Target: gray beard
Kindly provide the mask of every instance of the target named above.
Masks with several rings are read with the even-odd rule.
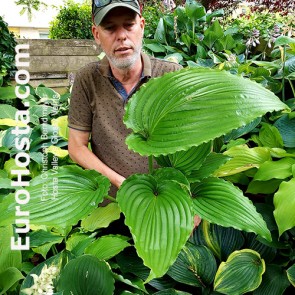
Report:
[[[114,56],[107,56],[111,64],[115,67],[122,70],[128,69],[132,68],[137,61],[139,57],[140,59],[141,47],[138,48],[135,48],[134,53],[132,56],[130,56],[123,58],[118,58]]]

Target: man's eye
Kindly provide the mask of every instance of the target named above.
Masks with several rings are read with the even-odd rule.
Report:
[[[105,27],[105,30],[109,31],[113,31],[114,29],[114,27],[110,26],[112,27]]]
[[[134,24],[135,23],[129,23],[124,26],[127,28],[132,28]]]

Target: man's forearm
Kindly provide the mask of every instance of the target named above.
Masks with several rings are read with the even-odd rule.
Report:
[[[122,183],[125,179],[124,177],[113,170],[105,164],[85,146],[83,146],[73,149],[69,148],[69,152],[71,159],[86,169],[93,169],[99,172],[103,175],[107,177],[108,177],[112,184],[119,188]]]

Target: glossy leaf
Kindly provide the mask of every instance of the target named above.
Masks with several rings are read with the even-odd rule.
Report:
[[[233,252],[229,257],[226,262],[222,262],[219,267],[214,281],[214,290],[223,294],[232,295],[244,294],[254,290],[260,285],[262,280],[262,276],[265,271],[265,264],[263,259],[261,259],[259,253],[252,250],[246,249]]]
[[[157,40],[158,43],[163,44],[167,44],[166,36],[165,33],[166,33],[165,30],[165,26],[163,18],[160,18],[159,22],[157,26],[156,31],[154,35],[154,39]]]
[[[256,235],[253,233],[244,233],[245,238],[246,242],[245,241],[244,248],[246,248],[251,249],[259,253],[266,263],[271,263],[275,257],[277,253],[277,249],[274,247],[272,247],[263,243],[258,240],[257,235]]]
[[[16,87],[11,86],[7,86],[5,87],[0,87],[0,99],[3,100],[7,100],[16,99],[15,88]]]
[[[0,119],[15,119],[15,115],[17,110],[16,108],[10,105],[2,104],[0,106]]]
[[[269,295],[286,294],[288,294],[283,292],[287,289],[286,288],[290,285],[287,278],[286,273],[283,268],[278,265],[267,265],[266,268],[265,274],[263,275],[263,279],[261,284],[253,293],[253,295]]]
[[[225,142],[229,142],[231,140],[236,139],[241,136],[250,132],[251,131],[261,122],[261,118],[257,118],[248,124],[232,131],[224,136],[224,140]]]
[[[128,136],[126,140],[129,148],[143,155],[156,155],[169,154],[202,144],[247,124],[269,111],[289,109],[274,94],[255,82],[224,72],[201,68],[186,68],[151,80],[142,87],[130,100],[127,105],[124,120],[127,127],[132,129],[133,133]]]
[[[285,36],[280,36],[276,39],[275,43],[275,47],[280,46],[291,44],[294,44],[295,42],[294,38],[292,38]]]
[[[205,8],[199,3],[195,1],[189,0],[190,1],[186,1],[185,8],[186,15],[190,18],[191,21],[195,22],[199,19],[205,16],[206,14]]]
[[[193,286],[201,287],[205,287],[210,285],[213,281],[217,268],[215,259],[213,255],[207,247],[203,246],[197,246],[188,242],[183,248],[174,264],[170,268],[167,274],[171,277],[178,282]]]
[[[205,220],[202,220],[201,224],[194,230],[193,236],[191,236],[190,241],[197,245],[204,245],[209,248],[214,255],[220,260],[226,260],[231,253],[236,250],[240,249],[244,243],[244,238],[241,231],[236,230],[230,227],[228,228],[217,225],[216,224],[212,224]]]
[[[249,184],[247,188],[247,193],[256,194],[272,194],[276,192],[278,188],[282,181],[283,180],[277,179],[272,179],[268,181],[256,181],[252,180]]]
[[[265,162],[271,160],[270,150],[265,147],[260,147],[250,148],[246,145],[240,145],[231,148],[224,152],[224,155],[228,156],[233,158],[228,161],[222,166],[214,172],[214,176],[220,177],[232,175],[254,168],[259,168],[261,164]]]
[[[124,181],[117,194],[117,199],[120,207],[125,216],[125,222],[131,231],[138,254],[143,260],[145,265],[149,267],[151,271],[147,281],[149,281],[154,278],[163,276],[167,271],[170,266],[176,259],[180,251],[186,242],[193,228],[193,217],[191,208],[192,204],[189,194],[176,182],[172,180],[162,180],[150,175],[133,175]]]
[[[190,293],[185,292],[176,290],[174,289],[166,289],[168,290],[164,290],[154,293],[154,295],[190,295]]]
[[[287,269],[287,275],[289,280],[291,284],[295,287],[295,264],[292,265],[292,266]]]
[[[270,241],[271,240],[271,236],[265,222],[260,214],[256,210],[251,201],[246,197],[243,194],[239,189],[232,184],[221,179],[215,178],[207,178],[201,183],[197,183],[193,185],[191,190],[194,197],[193,202],[195,212],[203,219],[216,224],[227,227],[233,227],[240,230],[244,230],[248,232],[253,232],[261,236]]]
[[[108,179],[97,172],[93,170],[84,170],[76,166],[65,166],[47,171],[36,177],[32,180],[27,188],[30,198],[28,202],[22,206],[22,211],[30,211],[30,223],[36,225],[47,225],[53,227],[65,227],[77,224],[79,220],[87,216],[90,212],[94,210],[107,194],[108,189],[110,184]],[[15,209],[16,203],[14,193],[6,196],[1,204],[3,212],[0,217],[0,225],[4,225],[9,224],[15,220]]]
[[[259,141],[262,145],[262,146],[274,148],[282,148],[283,146],[283,140],[281,135],[278,129],[274,126],[264,123],[262,123],[262,127],[259,132]]]
[[[115,256],[127,247],[131,245],[127,242],[128,238],[119,235],[115,236],[110,235],[108,236],[104,236],[99,238],[88,246],[85,250],[85,254],[90,254],[102,260],[107,260]]]
[[[20,270],[14,267],[9,267],[11,268],[7,268],[4,272],[0,273],[0,295],[7,294],[6,292],[12,287],[19,281],[22,279],[24,279],[24,277],[20,271]]]
[[[279,235],[280,235],[287,230],[295,226],[295,201],[294,203],[295,197],[295,178],[293,178],[287,182],[282,182],[280,186],[278,191],[274,194],[274,204],[275,208],[274,213],[275,219],[279,229]]]
[[[141,279],[137,278],[131,279],[127,279],[125,278],[121,275],[114,273],[113,272],[113,277],[118,281],[126,284],[132,287],[140,290],[146,294],[148,294],[148,293],[145,288],[144,283]],[[122,293],[120,294],[122,295]],[[132,294],[134,294],[133,292]]]
[[[58,128],[58,132],[59,136],[63,137],[64,139],[68,140],[69,134],[68,121],[68,117],[66,116],[61,116],[56,119],[52,119],[51,121],[51,125],[56,127]]]
[[[0,126],[7,126],[11,127],[11,126],[15,127],[16,126],[20,127],[24,127],[27,125],[25,124],[21,121],[17,121],[13,119],[7,118],[4,119],[0,119]]]
[[[14,230],[12,225],[9,225],[4,227],[0,227],[0,254],[1,252],[0,259],[0,273],[4,272],[7,269],[12,267],[13,268],[21,269],[22,257],[21,251],[19,250],[12,250],[11,247],[11,238],[14,237]],[[17,240],[16,238],[15,241]]]
[[[68,150],[61,149],[60,147],[52,145],[53,146],[49,146],[46,150],[46,152],[51,153],[57,157],[59,158],[63,158],[69,155]]]
[[[66,241],[66,249],[72,253],[76,256],[81,256],[83,253],[84,255],[85,248],[89,246],[95,239],[93,236],[88,236],[90,235],[79,233],[73,233]]]
[[[63,291],[63,295],[69,295],[73,294],[78,295],[92,295],[95,289],[96,294],[105,295],[112,295],[114,290],[114,281],[110,267],[107,263],[93,256],[89,255],[84,255],[70,261],[60,273],[60,278],[58,282],[58,291]]]
[[[295,159],[291,158],[285,158],[275,161],[267,161],[262,164],[256,173],[254,177],[254,180],[266,181],[272,179],[284,179],[288,177],[292,176],[292,166],[294,166],[295,168]]]
[[[199,169],[206,158],[210,153],[212,145],[210,141],[209,143],[205,143],[197,147],[193,147],[186,151],[182,151],[169,155],[156,158],[157,162],[162,166],[167,167],[172,167],[179,170],[186,175],[188,175],[194,170]]]
[[[213,173],[230,159],[231,158],[225,155],[212,152],[208,156],[202,164],[202,166],[197,170],[192,171],[187,177],[190,182],[195,182],[203,179],[213,175]]]
[[[54,90],[53,89],[41,86],[38,86],[35,90],[36,96],[37,94],[40,98],[40,101],[38,102],[43,102],[58,101],[60,97],[60,94]]]
[[[100,228],[107,228],[111,222],[112,222],[119,219],[120,217],[120,209],[117,203],[111,203],[104,207],[99,207],[92,211],[91,214],[82,220],[81,225],[82,228],[87,231],[93,231]]]
[[[282,137],[284,144],[285,147],[291,147],[289,148],[295,147],[295,118],[289,118],[288,114],[284,115],[275,122],[274,125],[279,131]]]

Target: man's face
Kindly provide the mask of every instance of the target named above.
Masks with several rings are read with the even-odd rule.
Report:
[[[141,50],[144,26],[144,19],[130,9],[122,7],[118,7],[111,10],[105,17],[99,26],[93,26],[92,31],[95,39],[107,56],[113,66],[120,69],[127,69],[132,67],[139,59]]]

